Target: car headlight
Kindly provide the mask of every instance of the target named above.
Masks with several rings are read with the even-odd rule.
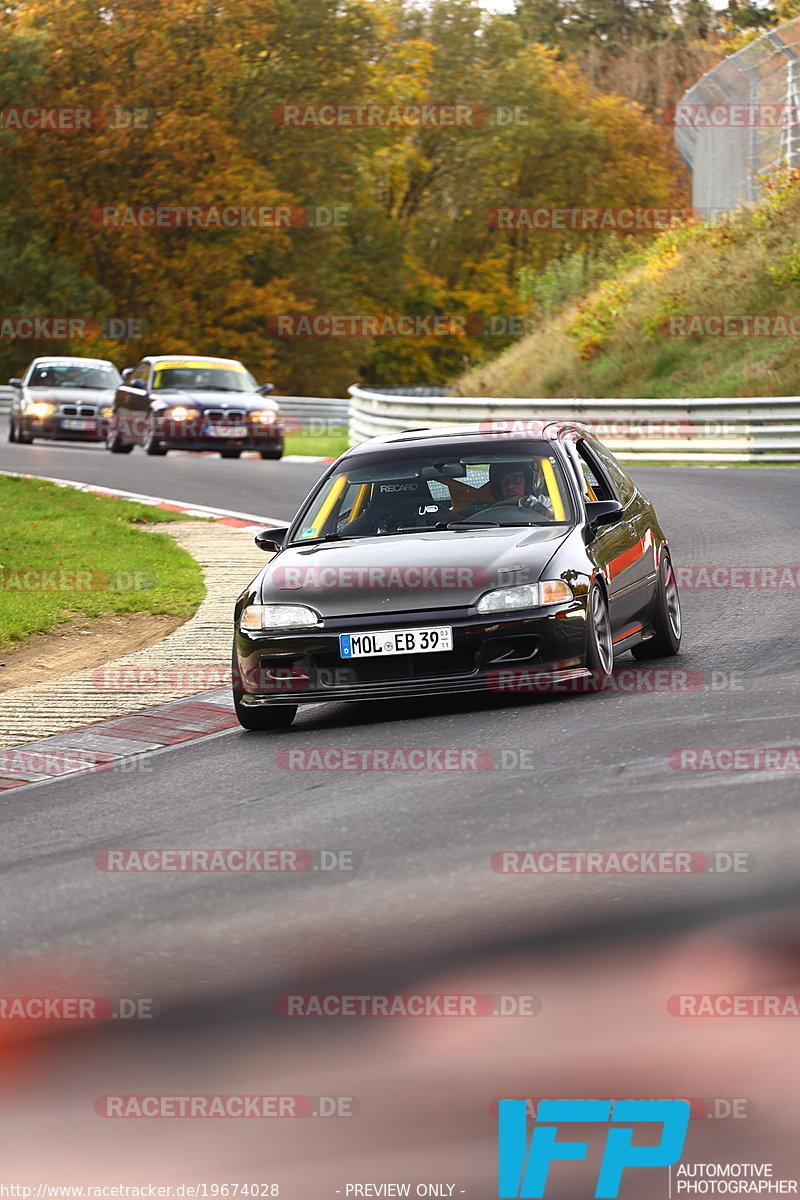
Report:
[[[25,415],[42,418],[53,414],[56,410],[56,405],[51,403],[41,401],[39,402],[32,402],[28,404],[25,410]]]
[[[103,407],[100,411],[101,417],[106,418],[110,418],[113,414],[113,407]]]
[[[311,627],[318,626],[320,619],[318,614],[312,609],[302,605],[269,604],[271,605],[252,605],[245,608],[240,615],[239,623],[241,630],[260,630]]]
[[[187,408],[183,406],[176,406],[169,411],[169,417],[178,421],[183,421],[193,419],[199,415],[199,411],[195,408]]]
[[[272,424],[276,419],[277,415],[274,410],[264,410],[262,411],[255,411],[250,414],[253,422],[263,424]]]
[[[483,595],[478,602],[476,608],[479,613],[491,613],[512,611],[533,608],[570,601],[573,597],[572,589],[563,581],[541,581],[538,585],[522,585],[494,590]]]

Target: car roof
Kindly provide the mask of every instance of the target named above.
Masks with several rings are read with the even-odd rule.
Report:
[[[585,436],[591,432],[579,422],[546,420],[527,418],[494,419],[481,424],[471,424],[425,427],[382,435],[363,442],[351,448],[345,454],[367,454],[394,446],[418,446],[422,448],[435,447],[445,441],[462,441],[474,438],[481,441],[497,441],[502,445],[505,431],[510,435],[508,440],[559,441],[569,436]]]
[[[146,356],[141,360],[153,364],[163,361],[186,360],[197,360],[198,363],[209,364],[235,364],[239,366],[243,366],[240,360],[229,358],[221,358],[203,354],[189,353],[175,353],[171,354],[153,355]]]
[[[92,366],[115,366],[110,360],[105,360],[97,358],[88,358],[80,356],[56,355],[40,356],[33,359],[29,365],[32,366],[48,363],[65,363]]]

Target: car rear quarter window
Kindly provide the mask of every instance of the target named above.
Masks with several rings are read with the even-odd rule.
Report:
[[[580,467],[582,472],[586,497],[591,501],[596,500],[610,500],[617,499],[612,483],[597,460],[588,444],[584,441],[577,441],[576,448]]]
[[[600,443],[592,441],[591,450],[610,478],[624,506],[635,495],[636,487],[622,466],[613,456],[607,448]]]

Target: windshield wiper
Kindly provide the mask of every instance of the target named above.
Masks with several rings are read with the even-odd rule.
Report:
[[[409,533],[416,532],[421,533],[435,531],[454,530],[452,531],[465,530],[477,528],[500,527],[500,523],[492,521],[476,522],[465,522],[454,521],[450,522],[438,522],[432,525],[424,526],[401,527],[393,532],[400,533]]]

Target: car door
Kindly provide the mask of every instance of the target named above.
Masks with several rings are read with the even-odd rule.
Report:
[[[624,507],[618,521],[597,530],[595,545],[599,565],[603,570],[608,582],[612,625],[615,640],[621,640],[641,627],[640,618],[647,607],[652,593],[654,550],[653,537],[645,509],[631,480],[628,487],[616,471],[612,474],[604,461],[608,452],[592,439],[578,439],[575,446],[584,479],[593,499],[619,501]]]
[[[122,437],[127,441],[142,442],[147,434],[147,414],[149,406],[148,394],[146,388],[148,381],[150,364],[146,361],[142,361],[134,369],[128,377],[119,387],[115,397],[114,408]]]

